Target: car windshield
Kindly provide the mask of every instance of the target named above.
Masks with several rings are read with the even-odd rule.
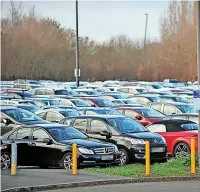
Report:
[[[87,102],[83,100],[79,99],[75,99],[77,100],[71,100],[71,101],[75,106],[80,107],[90,107],[91,105]]]
[[[138,112],[145,117],[150,118],[163,118],[166,116],[161,113],[153,109],[149,108],[144,108],[146,109],[136,109],[137,113]]]
[[[13,109],[5,110],[2,112],[8,115],[8,116],[17,121],[21,123],[25,122],[34,121],[42,121],[43,119],[33,113],[23,109],[15,108],[17,109]]]
[[[95,99],[94,102],[100,107],[111,107],[116,105],[110,101],[106,99]]]
[[[61,105],[61,103],[59,101],[55,100],[49,100],[50,105]]]
[[[96,91],[86,91],[85,93],[88,95],[98,95],[100,94]]]
[[[152,102],[161,102],[163,100],[161,98],[157,97],[148,97],[148,99]]]
[[[78,111],[74,110],[69,110],[71,111],[60,111],[60,112],[64,117],[73,116],[79,116],[79,115]]]
[[[189,100],[183,97],[176,97],[176,101],[179,102],[185,103],[189,103]]]
[[[135,89],[140,93],[145,93],[146,91],[146,89],[137,89],[139,88]]]
[[[198,124],[194,124],[190,123],[192,124],[182,124],[181,127],[185,130],[187,131],[192,130],[198,130]]]
[[[68,140],[75,139],[86,139],[87,137],[87,136],[83,134],[83,133],[72,127],[67,127],[67,126],[65,127],[57,127],[49,128],[48,130],[55,140],[58,141]]]
[[[124,115],[118,111],[111,109],[103,109],[101,110],[97,110],[97,114],[101,114],[104,115],[102,114],[107,115]]]
[[[122,101],[126,104],[138,104],[137,101],[136,101],[132,99],[129,99]]]
[[[42,109],[38,107],[33,105],[34,106],[31,105],[29,106],[18,106],[18,108],[24,109],[29,111],[33,113],[37,112],[35,111],[39,111]]]
[[[195,110],[193,105],[176,105],[179,110],[183,113],[195,113],[198,111]]]
[[[109,119],[109,122],[115,127],[122,133],[132,133],[145,132],[149,132],[146,128],[134,120],[130,118],[126,117],[128,118],[117,118]]]
[[[162,85],[156,84],[154,84],[151,86],[155,89],[159,89],[164,88]]]

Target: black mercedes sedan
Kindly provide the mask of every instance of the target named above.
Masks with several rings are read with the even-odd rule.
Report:
[[[120,153],[116,145],[108,143],[87,137],[86,135],[72,127],[64,125],[56,124],[38,124],[36,125],[24,125],[17,128],[11,131],[4,135],[1,139],[1,143],[3,143],[1,147],[1,155],[2,159],[6,159],[6,163],[2,162],[1,163],[5,170],[10,166],[10,160],[11,148],[10,144],[6,144],[6,142],[13,141],[17,143],[17,161],[18,165],[25,166],[38,166],[41,168],[46,168],[49,166],[56,166],[61,167],[64,169],[70,169],[72,166],[72,144],[76,143],[78,151],[78,166],[92,166],[101,165],[120,164]]]
[[[121,154],[121,158],[120,159],[121,165],[127,164],[131,162],[137,161],[141,161],[145,160],[145,141],[149,141],[151,149],[151,160],[153,160],[165,162],[167,159],[167,147],[166,142],[164,138],[158,134],[150,132],[149,130],[131,118],[126,116],[108,115],[84,115],[86,116],[70,117],[65,118],[60,121],[61,125],[62,124],[70,125],[81,131],[91,137],[97,139],[115,144],[118,148]]]

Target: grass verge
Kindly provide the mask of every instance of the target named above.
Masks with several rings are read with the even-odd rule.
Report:
[[[156,163],[151,165],[151,177],[158,177],[179,176],[188,176],[192,175],[190,172],[190,166],[188,166],[188,159],[186,158],[183,158],[179,159],[172,159],[170,160],[166,163]],[[145,165],[143,164],[131,164],[129,165],[123,166],[119,166],[107,168],[89,168],[85,170],[87,171],[101,173],[108,175],[120,176],[129,177],[146,177],[145,170]],[[200,172],[198,168],[197,171],[196,175],[200,176]]]

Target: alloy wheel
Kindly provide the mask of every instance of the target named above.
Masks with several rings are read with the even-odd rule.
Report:
[[[175,153],[175,157],[184,157],[189,155],[190,153],[190,149],[188,145],[184,143],[180,143],[178,144],[177,144],[175,148],[175,152],[173,153]]]
[[[9,168],[11,164],[11,160],[9,155],[5,153],[4,153],[2,154],[1,155],[1,169],[8,169]]]
[[[70,154],[66,154],[63,160],[63,165],[64,169],[72,169],[72,155]]]
[[[126,151],[123,149],[119,149],[119,150],[121,154],[120,161],[120,165],[124,165],[127,164],[127,159],[128,159]]]

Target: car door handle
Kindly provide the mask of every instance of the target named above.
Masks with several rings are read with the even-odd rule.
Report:
[[[35,143],[31,143],[30,146],[36,146],[36,144]]]

